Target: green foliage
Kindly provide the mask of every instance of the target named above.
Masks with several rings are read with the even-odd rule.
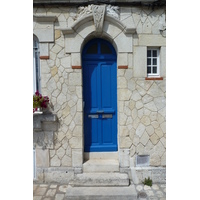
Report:
[[[145,178],[144,182],[141,182],[145,185],[152,186],[152,181],[149,176],[148,179]]]

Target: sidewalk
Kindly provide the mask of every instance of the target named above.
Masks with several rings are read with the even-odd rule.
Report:
[[[33,184],[33,200],[64,200],[65,195],[68,185],[48,184]],[[135,185],[138,195],[138,200],[140,199],[143,200],[166,200],[166,184],[153,184],[152,187],[146,186],[142,185],[144,184],[138,184],[140,185]]]

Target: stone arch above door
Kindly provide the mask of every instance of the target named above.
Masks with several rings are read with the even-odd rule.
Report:
[[[116,11],[116,7],[112,8],[112,7],[108,5],[104,5],[103,4],[104,8],[100,9],[99,13],[94,14],[93,8],[98,9],[101,5],[90,5],[86,7],[80,7],[77,16],[76,20],[72,26],[62,30],[65,37],[65,53],[72,53],[72,65],[81,65],[81,54],[82,48],[86,41],[87,40],[98,37],[99,38],[103,38],[109,40],[113,45],[116,49],[117,53],[133,53],[133,39],[132,34],[134,34],[136,30],[135,25],[133,20],[131,24],[126,25],[120,21]],[[85,12],[80,13],[80,9]],[[99,25],[96,24],[99,19]]]

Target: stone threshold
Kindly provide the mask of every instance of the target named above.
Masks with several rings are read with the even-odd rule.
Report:
[[[64,200],[107,200],[137,200],[137,193],[134,185],[131,185],[127,187],[74,187],[68,186],[65,196]]]
[[[118,152],[85,152],[84,155],[84,160],[86,161],[92,159],[113,159],[118,160],[119,155]]]
[[[91,159],[84,162],[83,167],[83,172],[89,172],[87,173],[94,172],[119,172],[119,161],[114,159]]]

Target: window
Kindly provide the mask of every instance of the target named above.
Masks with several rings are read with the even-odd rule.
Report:
[[[160,63],[159,58],[159,48],[148,48],[147,51],[147,76],[150,77],[159,77],[160,75],[160,66],[159,61]]]
[[[106,45],[107,44],[102,43],[101,44],[101,54],[112,54],[112,50],[110,49],[111,48]]]
[[[34,36],[33,37],[33,94],[37,91],[41,92],[40,91],[40,70],[39,55],[39,43],[38,39]]]
[[[98,52],[98,43],[96,43],[92,45],[88,48],[86,53],[89,54],[97,54]]]

